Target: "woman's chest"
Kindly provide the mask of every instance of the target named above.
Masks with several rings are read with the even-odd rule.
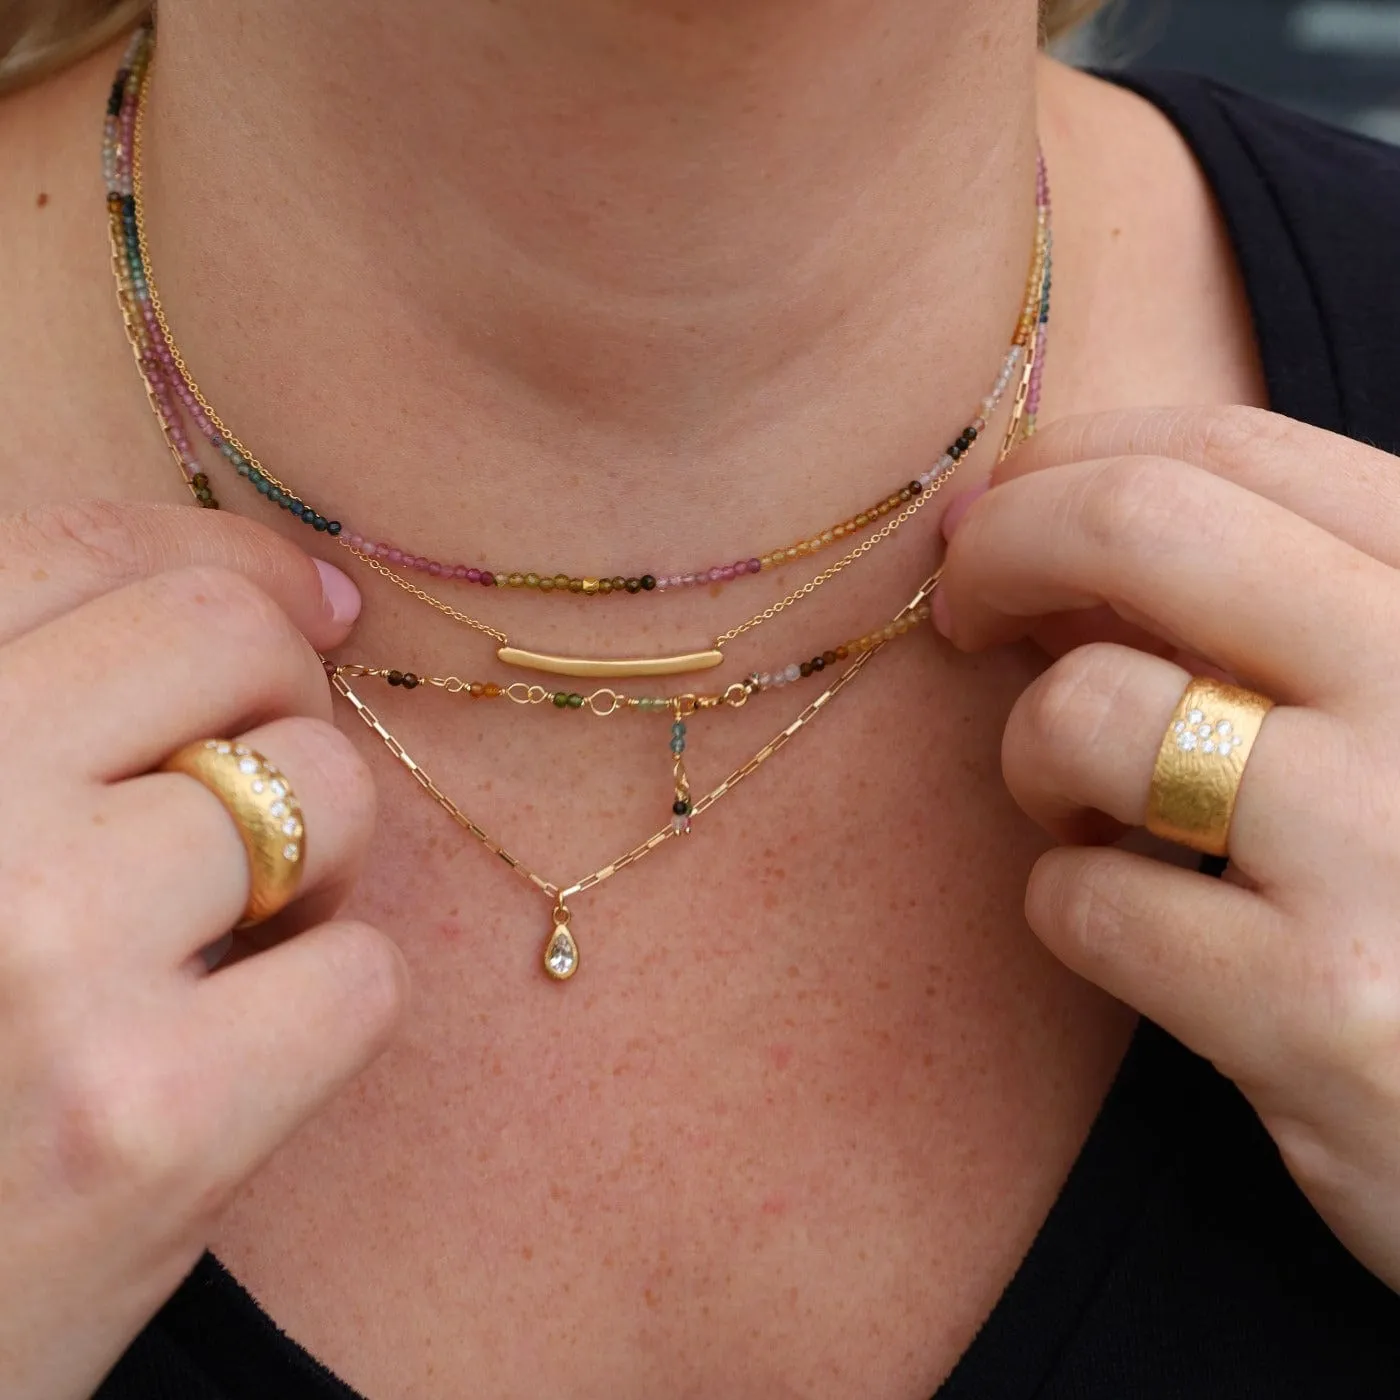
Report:
[[[568,985],[549,984],[538,965],[550,906],[430,803],[366,734],[384,793],[380,840],[358,910],[399,936],[416,971],[413,1019],[404,1041],[269,1166],[227,1220],[214,1249],[289,1333],[371,1398],[459,1396],[465,1376],[483,1396],[851,1395],[910,1397],[931,1393],[1009,1277],[1076,1151],[1127,1038],[1127,1013],[1064,973],[1042,951],[1019,917],[1025,874],[1040,845],[996,781],[997,726],[1029,663],[1015,657],[951,675],[912,652],[866,693],[857,692],[708,812],[692,830],[574,902],[581,970]],[[429,712],[407,707],[395,730],[482,825],[551,878],[577,875],[645,832],[656,799],[646,747],[622,741],[614,777],[573,770],[546,730],[484,756],[457,730],[455,750]],[[755,739],[717,732],[693,746],[697,780],[724,776]],[[539,794],[534,762],[556,773],[557,823]],[[934,674],[947,692],[928,704]]]

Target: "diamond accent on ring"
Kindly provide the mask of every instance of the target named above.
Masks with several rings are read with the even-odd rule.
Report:
[[[284,846],[282,854],[285,859],[290,862],[295,862],[299,857],[300,852],[298,844],[290,842]]]
[[[1201,710],[1191,710],[1184,720],[1177,720],[1172,727],[1177,746],[1183,752],[1197,752],[1218,758],[1227,758],[1244,745],[1244,739],[1234,733],[1230,720],[1208,721]]]
[[[259,766],[257,760],[251,757],[244,757],[239,760],[239,770],[246,775],[252,775],[258,772]]]
[[[279,780],[274,779],[270,784],[270,790],[273,795],[278,798],[285,798],[288,794],[288,789],[286,784]]]

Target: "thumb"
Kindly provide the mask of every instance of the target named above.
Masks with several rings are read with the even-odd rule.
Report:
[[[38,508],[0,521],[0,561],[24,585],[0,591],[0,645],[98,597],[156,573],[197,565],[220,567],[245,575],[273,599],[318,652],[331,649],[343,642],[360,610],[360,594],[351,579],[339,569],[309,555],[265,526],[222,511],[177,506],[85,501]]]

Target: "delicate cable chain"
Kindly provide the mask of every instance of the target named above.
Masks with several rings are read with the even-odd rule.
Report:
[[[357,548],[346,544],[346,548],[370,568],[414,597],[448,617],[490,637],[504,647],[510,644],[509,636],[485,622],[455,608],[444,600],[433,595],[402,577],[375,558],[370,557]]]
[[[922,509],[924,505],[938,493],[956,471],[956,465],[937,477],[896,516],[838,560],[776,603],[755,614],[744,622],[717,637],[714,642],[717,649],[776,616],[790,606],[813,593],[826,582],[835,577],[897,530]],[[1024,424],[1031,369],[1035,356],[1029,352],[1024,355],[1021,375],[1013,408],[1004,436],[998,459],[1004,458],[1016,444]]]

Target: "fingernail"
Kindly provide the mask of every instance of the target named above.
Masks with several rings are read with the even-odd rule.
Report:
[[[345,572],[317,558],[314,562],[320,576],[323,595],[330,609],[333,621],[339,625],[347,625],[355,621],[361,609],[361,596],[355,584]]]
[[[951,639],[952,627],[951,614],[946,595],[939,589],[933,596],[931,606],[932,619],[937,630],[946,638]]]
[[[978,486],[971,488],[954,499],[942,516],[941,527],[945,538],[950,540],[969,510],[990,488],[990,482],[986,482]]]

